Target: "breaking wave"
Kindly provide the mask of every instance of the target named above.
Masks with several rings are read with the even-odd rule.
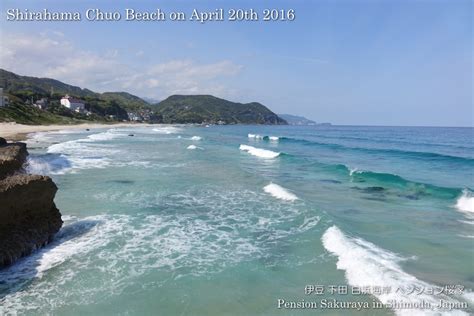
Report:
[[[456,202],[455,207],[458,211],[464,214],[465,216],[469,221],[463,221],[468,224],[473,224],[474,222],[474,196],[472,192],[467,189],[464,189],[459,197]]]
[[[456,203],[456,208],[461,211],[464,212],[473,213],[474,216],[474,198],[473,194],[469,190],[465,189],[462,194],[458,199]]]
[[[91,141],[105,141],[114,139],[122,136],[126,136],[125,134],[117,133],[112,129],[105,132],[94,134],[87,136],[87,139]],[[85,139],[83,139],[83,141],[88,141]]]
[[[189,150],[194,150],[199,149],[201,150],[204,149],[195,145],[190,145],[186,148]]]
[[[72,172],[81,169],[105,168],[114,165],[142,165],[145,163],[133,161],[121,162],[117,159],[120,149],[107,142],[117,138],[126,136],[128,134],[120,133],[115,128],[104,132],[92,134],[84,138],[66,141],[47,146],[47,154],[29,156],[27,167],[31,172],[43,174],[63,174],[67,172]]]
[[[107,157],[107,155],[111,157],[119,152],[118,150],[102,145],[89,144],[90,138],[86,140],[83,139],[67,141],[62,143],[54,144],[48,147],[47,154],[53,154],[60,155],[69,161],[70,167],[67,171],[71,169],[105,168],[111,165],[112,159]]]
[[[248,137],[248,138],[258,140],[271,140],[269,141],[275,142],[279,141],[280,137],[274,136],[267,136],[256,134],[250,134],[249,132]]]
[[[277,157],[281,154],[278,152],[274,152],[269,150],[258,148],[254,148],[256,147],[241,144],[239,148],[242,151],[248,152],[249,154],[262,158],[268,159],[272,159]]]
[[[373,293],[382,303],[387,304],[394,301],[421,305],[424,302],[428,302],[433,306],[438,305],[440,299],[452,302],[458,302],[453,299],[444,295],[439,295],[423,293],[416,295],[410,295],[403,291],[396,291],[396,289],[407,289],[415,286],[419,288],[433,288],[433,286],[405,272],[398,263],[404,259],[397,255],[386,250],[382,249],[371,243],[359,238],[354,238],[346,236],[337,226],[332,226],[326,230],[322,237],[323,244],[327,251],[337,256],[337,269],[345,271],[345,276],[348,282],[351,286],[364,287],[386,287],[392,289],[387,293]],[[397,315],[413,315],[417,314],[424,315],[469,315],[459,310],[435,310],[423,309],[418,311],[411,309],[393,309]]]
[[[28,156],[26,167],[26,169],[29,173],[45,175],[56,174],[63,174],[68,171],[72,168],[71,162],[67,158],[65,155],[59,154],[55,154],[51,153],[42,155]]]
[[[164,126],[160,127],[156,127],[151,130],[159,134],[173,134],[178,133],[182,131],[182,129],[174,126]]]
[[[249,132],[248,137],[248,138],[253,139],[262,139],[265,138],[261,135],[255,134],[250,134]]]
[[[378,172],[349,167],[343,164],[326,164],[316,163],[317,166],[326,170],[340,175],[341,176],[349,176],[351,182],[362,183],[368,183],[381,186],[383,187],[396,189],[405,192],[413,193],[417,196],[429,195],[444,199],[454,199],[458,197],[462,190],[460,188],[444,187],[422,182],[412,181],[395,174],[389,173]]]
[[[272,183],[271,183],[266,186],[263,189],[265,192],[275,197],[275,198],[287,201],[294,201],[298,199],[298,197],[294,194],[290,192],[286,189],[276,184]]]

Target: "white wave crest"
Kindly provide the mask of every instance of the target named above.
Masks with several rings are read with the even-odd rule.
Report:
[[[87,139],[91,141],[105,141],[114,139],[121,136],[124,136],[124,134],[116,133],[115,134],[113,130],[108,130],[108,131],[100,133],[94,134],[87,136]]]
[[[277,142],[279,141],[279,137],[277,136],[268,136],[256,134],[253,134],[249,133],[248,136],[249,139],[260,140],[268,140],[272,142]]]
[[[24,258],[14,265],[5,270],[0,271],[0,280],[6,283],[12,283],[33,278],[42,278],[43,274],[49,270],[65,262],[73,256],[89,250],[97,246],[98,243],[104,242],[104,238],[98,238],[97,234],[102,235],[106,233],[103,225],[100,229],[96,226],[102,222],[97,216],[90,219],[74,222],[73,224],[65,225],[56,236],[53,242],[45,247]],[[64,219],[69,221],[69,218]]]
[[[276,198],[287,201],[294,201],[298,199],[298,197],[294,194],[290,192],[286,189],[276,184],[272,183],[269,184],[263,188],[264,191],[269,194]]]
[[[186,148],[189,150],[194,150],[199,149],[201,150],[204,149],[195,145],[190,145]]]
[[[472,193],[466,189],[464,189],[462,194],[458,199],[455,206],[458,210],[465,213],[470,214],[474,217],[474,197]]]
[[[360,173],[360,170],[357,168],[349,168],[349,176],[353,176],[355,172],[356,173]]]
[[[359,238],[355,238],[347,237],[337,226],[332,226],[326,230],[322,237],[322,243],[327,250],[338,257],[337,266],[338,270],[344,270],[347,281],[352,286],[363,287],[367,286],[373,288],[374,286],[391,288],[389,293],[373,293],[382,303],[389,304],[394,301],[420,305],[424,302],[430,303],[433,307],[438,305],[440,299],[452,302],[458,302],[451,298],[443,295],[437,295],[424,293],[417,295],[409,294],[396,290],[400,288],[406,289],[415,286],[419,288],[433,288],[433,286],[403,271],[398,262],[404,259],[397,255],[386,250],[382,249],[371,243]],[[411,309],[394,309],[395,314],[400,315],[468,315],[460,310]]]
[[[66,156],[62,155],[54,154],[49,155],[37,156],[29,156],[27,160],[26,169],[29,173],[45,175],[56,174],[63,174],[71,168],[71,163]]]
[[[203,138],[199,136],[194,136],[190,138],[191,140],[195,141],[199,141]]]
[[[81,140],[73,140],[49,146],[47,152],[50,154],[60,154],[67,158],[71,166],[71,169],[80,169],[103,168],[109,167],[113,160],[106,156],[112,156],[119,151],[101,146],[91,146]]]
[[[161,127],[156,127],[151,130],[153,131],[160,134],[173,134],[178,133],[182,131],[183,130],[177,127],[171,126],[163,126]]]
[[[245,151],[252,155],[262,158],[268,159],[272,159],[277,157],[281,154],[278,152],[274,152],[269,150],[258,148],[253,147],[253,146],[244,145],[240,145],[239,149],[243,151]]]
[[[69,170],[80,169],[103,168],[110,166],[113,161],[113,159],[120,151],[109,145],[97,144],[95,142],[110,137],[103,134],[100,136],[95,136],[96,139],[87,138],[67,141],[49,146],[47,152],[49,154],[58,154],[67,159],[70,164]],[[51,164],[51,161],[42,161],[50,164]],[[43,166],[44,170],[48,170],[46,166]]]
[[[263,136],[262,135],[254,134],[250,134],[249,132],[248,137],[248,138],[255,139],[263,139]]]

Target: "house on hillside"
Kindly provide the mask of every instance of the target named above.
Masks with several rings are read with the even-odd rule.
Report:
[[[143,120],[141,116],[137,113],[133,112],[129,112],[127,113],[129,121],[141,121]]]
[[[48,102],[47,98],[41,98],[41,99],[36,101],[33,105],[35,107],[39,109],[45,110],[48,106]]]
[[[85,105],[83,101],[78,99],[75,99],[69,96],[70,95],[65,95],[60,101],[61,105],[62,105],[71,110],[80,113],[84,113],[85,111]]]
[[[9,102],[9,101],[8,97],[4,95],[3,88],[0,88],[0,107],[8,106]]]

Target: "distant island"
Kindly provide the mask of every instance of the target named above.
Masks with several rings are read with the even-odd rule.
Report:
[[[232,124],[253,124],[286,125],[286,121],[263,105],[257,102],[247,103],[236,103],[209,95],[173,95],[157,103],[150,103],[139,97],[126,92],[110,92],[100,93],[67,84],[54,79],[23,76],[4,70],[0,68],[0,122],[14,122],[24,124],[73,124],[89,122],[128,122],[215,124],[223,125]]]

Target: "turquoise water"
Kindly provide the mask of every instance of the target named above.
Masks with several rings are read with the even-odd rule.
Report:
[[[64,225],[53,243],[11,267],[0,271],[0,314],[113,315],[287,315],[311,314],[332,315],[467,315],[473,312],[474,264],[474,215],[472,191],[474,187],[474,128],[230,126],[193,127],[189,126],[149,126],[144,127],[99,129],[88,131],[76,130],[33,134],[29,140],[29,171],[50,175],[59,187],[56,202],[63,215]],[[402,309],[387,305],[382,308],[328,308],[320,304],[323,299],[372,304],[400,302],[431,304],[432,309]],[[317,302],[315,309],[284,309],[284,302]],[[308,285],[325,286],[323,294],[305,293]],[[348,287],[348,293],[330,293],[330,285]],[[453,310],[434,308],[440,300],[453,304]],[[444,286],[458,287],[455,293],[437,291]],[[362,288],[371,293],[358,295],[356,290]]]

